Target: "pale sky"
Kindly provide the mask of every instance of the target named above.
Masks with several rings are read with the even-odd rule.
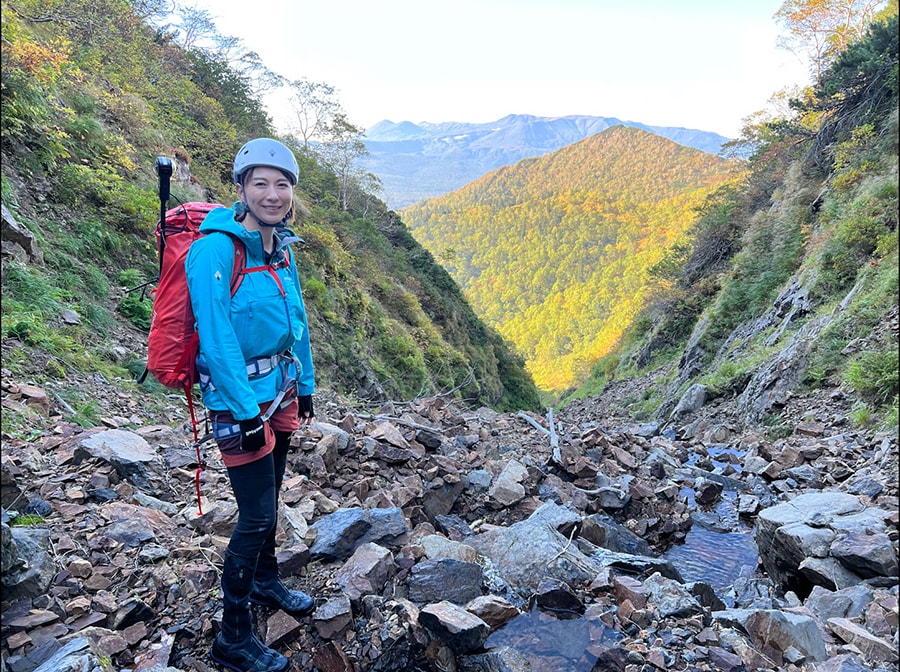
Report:
[[[782,88],[809,83],[807,67],[793,54],[775,46],[781,29],[773,17],[782,0],[197,0],[194,6],[209,10],[221,34],[240,38],[247,49],[258,53],[266,67],[291,80],[303,78],[332,85],[351,124],[367,129],[381,120],[423,122],[489,122],[510,114],[603,116],[651,125],[693,128],[737,138],[744,118],[766,107],[770,96]],[[271,101],[270,112],[280,126],[285,110]]]

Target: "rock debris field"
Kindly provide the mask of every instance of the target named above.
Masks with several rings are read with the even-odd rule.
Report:
[[[280,503],[279,558],[283,581],[316,597],[316,610],[306,619],[259,607],[254,613],[261,637],[302,671],[573,672],[721,671],[858,672],[898,669],[898,495],[896,435],[852,428],[839,391],[797,398],[782,411],[791,433],[776,439],[742,423],[723,405],[712,404],[676,423],[633,422],[619,406],[624,391],[613,388],[602,398],[573,403],[553,416],[462,408],[442,397],[358,409],[330,394],[317,394],[318,424],[295,435]],[[219,570],[237,512],[225,471],[212,444],[203,445],[199,511],[196,496],[197,452],[178,424],[186,412],[173,402],[167,424],[149,424],[125,397],[100,428],[86,429],[54,417],[52,394],[4,379],[3,406],[44,414],[47,429],[27,437],[2,435],[2,672],[122,670],[164,672],[217,670],[207,655],[220,619]],[[728,566],[739,544],[745,565]]]

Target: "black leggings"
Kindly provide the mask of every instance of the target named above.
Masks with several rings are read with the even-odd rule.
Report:
[[[257,560],[263,548],[274,551],[277,517],[278,496],[283,480],[290,443],[291,432],[276,432],[273,452],[258,460],[236,467],[229,467],[227,471],[238,506],[238,521],[233,531],[228,548],[233,553],[249,560]]]

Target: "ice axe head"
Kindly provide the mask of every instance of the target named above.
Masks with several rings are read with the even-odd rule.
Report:
[[[170,192],[170,178],[173,173],[173,165],[171,160],[166,157],[158,157],[156,161],[156,170],[159,180],[159,191],[160,201],[164,203],[169,200]]]

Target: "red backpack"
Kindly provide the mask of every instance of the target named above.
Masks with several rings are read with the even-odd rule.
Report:
[[[190,389],[198,380],[195,360],[199,349],[199,341],[194,325],[194,316],[188,291],[184,264],[191,244],[202,236],[199,228],[208,213],[221,204],[190,202],[166,211],[157,224],[156,234],[160,265],[158,285],[151,293],[154,299],[148,342],[147,370],[164,386],[184,390],[190,399]],[[232,286],[234,286],[234,275],[239,275],[243,266],[244,246],[236,243]]]

